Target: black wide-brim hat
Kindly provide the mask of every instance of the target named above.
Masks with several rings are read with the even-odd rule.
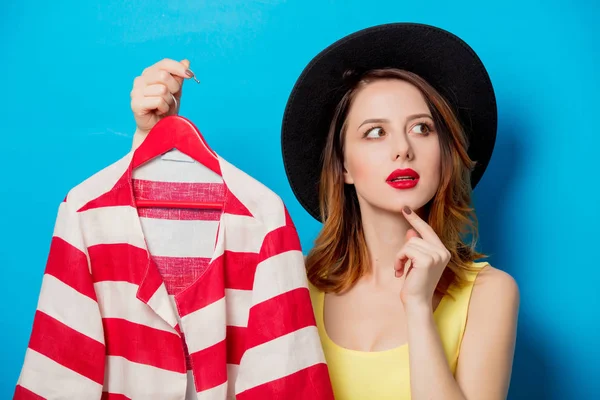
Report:
[[[442,29],[427,25],[411,23],[392,23],[363,29],[337,41],[319,53],[305,68],[292,89],[283,117],[282,130],[282,148],[284,165],[292,190],[300,203],[315,219],[320,220],[320,212],[318,191],[322,164],[322,154],[335,108],[348,88],[343,75],[349,69],[359,74],[372,69],[395,68],[410,71],[420,76],[436,89],[450,104],[456,113],[467,135],[469,142],[468,155],[477,164],[471,174],[471,184],[473,189],[481,178],[490,160],[495,143],[497,124],[497,109],[494,91],[488,74],[482,62],[473,50],[460,38]]]

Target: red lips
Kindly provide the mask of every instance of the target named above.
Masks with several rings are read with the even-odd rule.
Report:
[[[412,188],[416,186],[419,180],[419,174],[415,171],[411,169],[397,169],[391,173],[388,177],[386,181],[389,185],[396,189],[408,189]]]

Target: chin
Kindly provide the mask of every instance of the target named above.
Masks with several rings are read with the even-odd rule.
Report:
[[[427,205],[432,200],[433,196],[429,197],[421,196],[418,198],[410,198],[407,196],[401,196],[404,198],[397,198],[396,201],[386,201],[385,204],[380,204],[378,205],[382,210],[393,213],[401,213],[404,207],[407,206],[412,210],[417,212]]]
[[[413,210],[418,210],[423,206],[418,203],[412,202],[392,202],[386,201],[385,203],[379,202],[370,203],[370,206],[374,209],[378,210],[382,213],[393,214],[401,214],[404,207],[407,206]]]
[[[370,195],[364,196],[359,194],[359,202],[364,206],[368,205],[372,209],[384,213],[389,213],[400,214],[405,206],[408,206],[411,210],[418,211],[427,205],[431,201],[435,194],[426,193],[422,190],[417,190],[422,188],[414,188],[410,190],[402,190],[392,189],[391,194],[388,190],[382,191],[378,190],[364,191]]]

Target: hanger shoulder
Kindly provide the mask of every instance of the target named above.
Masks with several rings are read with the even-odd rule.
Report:
[[[134,153],[133,158],[133,168],[136,168],[152,159],[161,155],[173,149],[176,149],[187,155],[219,175],[222,175],[218,158],[216,154],[207,144],[197,127],[189,120],[180,116],[169,116],[160,120],[151,130],[146,138]]]

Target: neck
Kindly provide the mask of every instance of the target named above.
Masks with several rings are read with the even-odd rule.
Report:
[[[395,282],[394,275],[394,264],[396,260],[396,255],[405,243],[406,233],[412,227],[400,213],[394,213],[384,212],[367,207],[361,207],[362,224],[371,264],[371,272],[366,278],[373,281],[376,285],[387,285],[392,282]]]

